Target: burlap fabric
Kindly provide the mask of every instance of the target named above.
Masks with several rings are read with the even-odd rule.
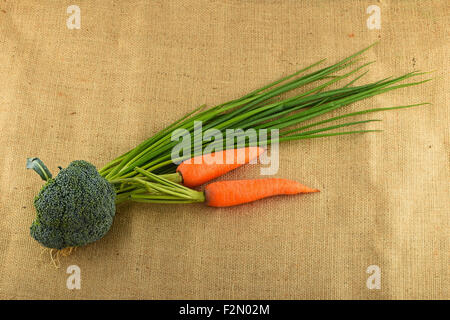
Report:
[[[136,298],[275,299],[355,298],[360,299],[449,298],[449,77],[449,1],[221,1],[24,1],[0,0],[0,299]],[[41,247],[28,235],[35,213],[31,202],[43,183],[35,173],[25,170],[25,158],[39,155],[54,173],[74,159],[85,159],[100,167],[200,104],[212,105],[227,101],[325,57],[332,63],[378,40],[379,44],[365,54],[366,61],[377,60],[363,82],[416,70],[435,71],[432,82],[379,96],[352,106],[348,110],[429,102],[433,105],[371,116],[384,122],[365,125],[361,128],[382,128],[385,132],[287,143],[281,145],[279,177],[294,178],[323,192],[306,196],[273,198],[244,206],[220,210],[197,205],[174,206],[133,204],[120,207],[112,229],[105,238],[62,259],[58,270],[50,264],[48,253],[41,254]],[[81,290],[70,290],[66,288],[67,266],[76,265],[81,269]],[[81,29],[69,30],[66,24],[68,6],[74,4],[81,8]],[[381,30],[367,28],[367,7],[374,4],[381,8]],[[366,284],[370,264],[381,267],[381,289],[369,290]],[[259,177],[258,166],[245,167],[227,175],[223,179]]]

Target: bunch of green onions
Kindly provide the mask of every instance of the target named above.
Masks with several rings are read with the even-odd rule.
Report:
[[[239,98],[205,110],[205,106],[201,106],[143,142],[136,147],[112,161],[100,170],[100,174],[115,186],[118,203],[128,200],[156,203],[180,203],[202,201],[192,196],[191,190],[176,183],[178,176],[174,174],[176,169],[175,160],[180,161],[201,154],[206,147],[213,144],[216,151],[223,150],[231,145],[235,148],[252,145],[248,140],[241,146],[236,141],[204,142],[200,147],[192,145],[192,154],[184,158],[172,159],[171,152],[177,141],[171,141],[172,131],[179,129],[185,129],[190,133],[192,142],[200,134],[209,129],[218,129],[225,135],[227,129],[253,129],[257,132],[263,130],[279,129],[279,136],[275,138],[269,135],[266,140],[256,143],[265,146],[277,142],[379,131],[381,130],[356,130],[333,132],[332,130],[380,120],[369,119],[335,124],[330,123],[345,118],[370,113],[418,106],[424,103],[384,108],[376,108],[353,112],[306,124],[305,122],[358,101],[396,89],[418,85],[431,79],[400,84],[399,82],[424,74],[416,71],[394,78],[390,77],[372,83],[356,86],[355,82],[365,75],[368,71],[361,71],[372,62],[355,67],[361,54],[374,45],[372,45],[332,65],[315,71],[310,70],[326,60],[319,61],[294,73]],[[313,83],[314,87],[291,97],[282,99],[279,97],[291,91]],[[338,89],[328,89],[331,85],[347,79],[347,83]],[[201,131],[196,130],[198,121],[202,123]]]

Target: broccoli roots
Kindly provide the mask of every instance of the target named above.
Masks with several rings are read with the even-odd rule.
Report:
[[[110,229],[115,215],[115,200],[116,194],[114,188],[106,179],[101,176],[93,165],[85,161],[72,161],[66,169],[62,169],[54,179],[49,179],[35,198],[34,203],[37,212],[37,216],[30,228],[31,236],[45,247],[59,249],[67,247],[82,246],[96,241],[103,237]]]

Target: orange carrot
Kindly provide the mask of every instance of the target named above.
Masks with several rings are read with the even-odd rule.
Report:
[[[201,155],[187,160],[183,162],[178,166],[176,171],[181,175],[183,184],[188,187],[193,187],[201,185],[205,183],[247,163],[256,158],[266,150],[260,147],[245,147],[247,148],[232,149],[204,155]]]
[[[310,188],[295,181],[285,179],[273,178],[266,179],[247,180],[225,181],[221,181],[212,183],[206,186],[204,193],[205,193],[206,203],[208,206],[219,207],[224,207],[237,205],[276,195],[283,195],[305,193],[319,192],[319,190]]]

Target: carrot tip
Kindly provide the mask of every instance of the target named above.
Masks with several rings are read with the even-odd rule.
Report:
[[[320,190],[318,189],[307,189],[309,190],[304,190],[299,193],[313,193],[320,192]]]

